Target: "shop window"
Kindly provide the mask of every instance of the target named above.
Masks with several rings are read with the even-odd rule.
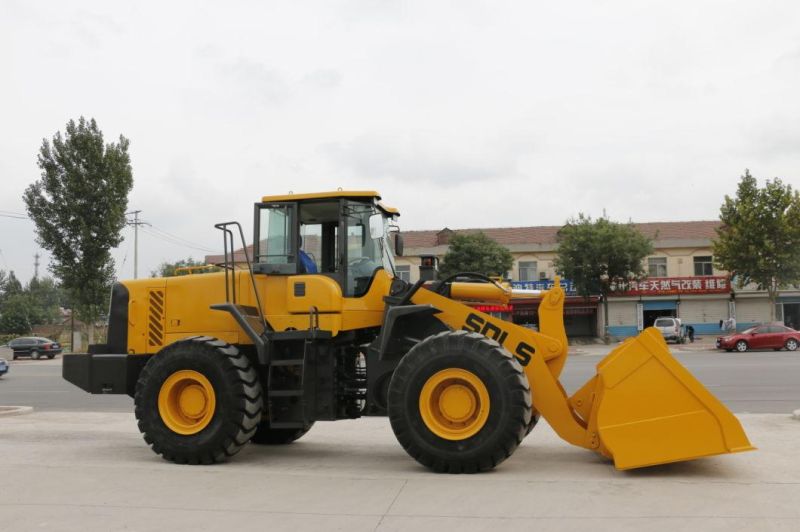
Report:
[[[667,257],[652,257],[648,259],[648,277],[667,277]]]
[[[410,283],[410,265],[395,265],[395,271],[397,278]]]
[[[713,275],[713,256],[698,256],[694,258],[694,276],[709,276]]]
[[[520,261],[518,266],[519,270],[519,281],[533,281],[537,280],[537,261]]]

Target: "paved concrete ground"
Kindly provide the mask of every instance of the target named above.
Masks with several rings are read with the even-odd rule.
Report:
[[[740,417],[758,451],[620,473],[601,457],[561,442],[544,422],[539,425],[512,458],[491,473],[468,476],[435,475],[420,467],[399,447],[385,418],[317,424],[306,437],[292,445],[280,447],[248,446],[229,463],[212,466],[178,466],[161,460],[144,444],[129,413],[59,413],[47,412],[0,419],[0,529],[84,531],[131,530],[346,530],[350,531],[443,530],[652,530],[800,530],[800,460],[796,459],[800,434],[800,423],[787,415],[747,415]]]

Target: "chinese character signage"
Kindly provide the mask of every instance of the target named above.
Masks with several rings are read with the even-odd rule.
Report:
[[[541,280],[539,281],[511,281],[512,288],[530,290],[548,290],[554,287],[554,280]],[[577,292],[572,281],[562,279],[560,285],[567,295],[577,295]]]
[[[702,277],[649,278],[638,281],[631,281],[621,286],[612,287],[611,293],[616,296],[679,295],[730,293],[730,280],[723,276],[704,276]]]

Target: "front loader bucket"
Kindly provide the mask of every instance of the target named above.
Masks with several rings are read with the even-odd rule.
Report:
[[[627,469],[698,458],[712,455],[745,451],[753,449],[737,418],[672,356],[660,332],[654,328],[649,328],[640,335],[623,343],[598,364],[594,392],[594,403],[589,421],[589,428],[596,431],[603,450],[614,459],[616,469]]]

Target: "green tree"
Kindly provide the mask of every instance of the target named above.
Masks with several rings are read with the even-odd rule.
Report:
[[[211,273],[217,271],[221,271],[221,268],[210,266],[207,267],[203,261],[193,259],[192,256],[172,263],[166,262],[162,262],[156,269],[151,271],[151,277],[169,277],[189,274],[189,272],[183,272],[175,271],[179,268],[194,267],[199,267],[192,271],[193,274],[206,273]]]
[[[56,323],[59,317],[59,308],[64,303],[62,292],[55,280],[49,277],[40,278],[34,277],[27,286],[25,291],[29,301],[30,309],[30,320],[33,325],[47,324]]]
[[[129,141],[121,135],[118,143],[105,143],[101,132],[94,119],[88,121],[81,117],[77,123],[73,119],[67,123],[65,135],[57,132],[50,143],[44,139],[37,159],[42,177],[27,188],[23,196],[28,212],[36,227],[37,241],[52,254],[51,270],[68,293],[80,318],[89,325],[90,342],[93,342],[93,324],[107,309],[109,290],[114,277],[114,262],[109,252],[122,241],[121,231],[124,226],[129,193],[133,185],[132,170],[128,153]]]
[[[15,295],[21,294],[24,292],[22,285],[16,277],[13,271],[9,271],[7,275],[4,271],[0,271],[0,312],[2,312],[2,307],[8,299]]]
[[[6,334],[23,335],[31,333],[30,307],[30,303],[26,294],[22,293],[17,293],[8,297],[3,303],[0,312],[0,333]]]
[[[788,184],[784,185],[780,179],[768,180],[763,188],[759,188],[757,181],[747,169],[739,183],[735,199],[726,195],[720,210],[721,227],[717,229],[717,238],[713,244],[716,267],[730,272],[735,278],[739,287],[755,282],[760,290],[766,290],[771,304],[770,319],[775,320],[775,309],[779,288],[800,281],[800,195]]]
[[[645,276],[643,259],[654,252],[652,242],[638,231],[633,224],[622,224],[602,218],[593,221],[590,217],[579,214],[578,218],[571,219],[559,230],[558,237],[559,244],[554,265],[559,274],[572,281],[580,295],[601,295],[604,306],[605,337],[608,338],[608,295],[614,286]]]
[[[439,276],[443,278],[459,272],[475,272],[490,276],[505,276],[513,264],[513,257],[509,250],[481,232],[469,234],[456,234],[451,237],[448,251],[445,255],[439,268]]]

